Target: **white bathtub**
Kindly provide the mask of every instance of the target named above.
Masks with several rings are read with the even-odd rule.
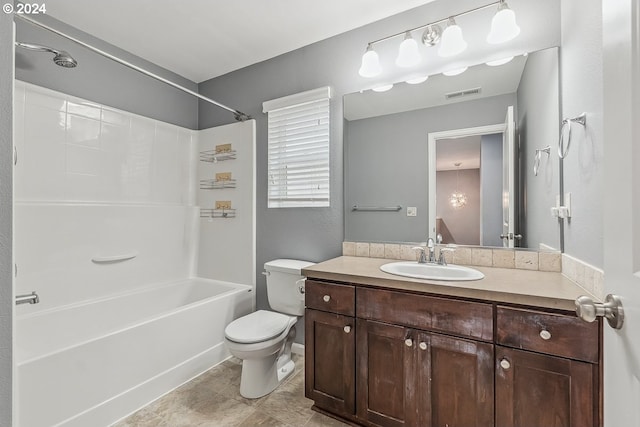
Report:
[[[107,426],[208,369],[228,357],[224,342],[224,328],[231,321],[254,310],[254,296],[249,286],[205,279],[195,278],[177,282],[151,286],[100,300],[17,317],[16,351],[18,386],[18,427],[59,426]]]

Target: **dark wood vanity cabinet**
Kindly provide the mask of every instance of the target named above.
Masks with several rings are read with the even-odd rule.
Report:
[[[485,427],[494,426],[493,413],[493,349],[491,344],[462,339],[369,320],[357,319],[357,416],[376,425],[389,426],[454,426]]]
[[[308,280],[306,286],[305,386],[306,396],[314,401],[316,408],[357,424],[366,426],[533,427],[595,427],[601,425],[600,414],[599,323],[587,324],[570,315],[517,308],[489,303],[347,284]]]
[[[316,402],[319,407],[336,414],[351,415],[355,413],[355,319],[354,315],[355,299],[355,287],[311,281],[307,280],[305,296],[307,308],[305,312],[305,395]]]

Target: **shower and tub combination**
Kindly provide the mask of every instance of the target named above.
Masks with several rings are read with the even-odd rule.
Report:
[[[16,156],[14,175],[14,240],[16,268],[15,290],[18,295],[15,320],[16,424],[22,427],[110,425],[230,356],[224,344],[224,327],[232,321],[255,310],[255,123],[243,113],[230,109],[240,122],[200,131],[186,129],[16,80],[15,84],[14,117]],[[227,167],[243,185],[223,193],[239,209],[235,218],[201,218],[200,207],[212,205],[214,195],[198,188],[198,178],[212,176],[212,167],[199,161],[199,152],[212,150],[220,143],[231,143],[238,156]],[[67,51],[18,41],[17,48],[53,54],[56,65],[74,67],[79,64]]]

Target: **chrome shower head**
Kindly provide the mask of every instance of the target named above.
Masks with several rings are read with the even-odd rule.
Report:
[[[73,68],[77,66],[77,62],[68,52],[64,51],[60,51],[53,59],[53,60],[55,64],[65,68]]]
[[[34,44],[25,43],[19,42],[15,42],[16,46],[29,50],[41,52],[49,52],[55,54],[53,60],[55,64],[67,68],[73,68],[77,66],[77,61],[67,52],[58,50],[45,46]]]

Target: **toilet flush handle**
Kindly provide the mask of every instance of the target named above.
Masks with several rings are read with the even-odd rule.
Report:
[[[296,281],[296,284],[298,287],[300,294],[305,294],[305,283],[307,279],[305,278],[303,278]]]

